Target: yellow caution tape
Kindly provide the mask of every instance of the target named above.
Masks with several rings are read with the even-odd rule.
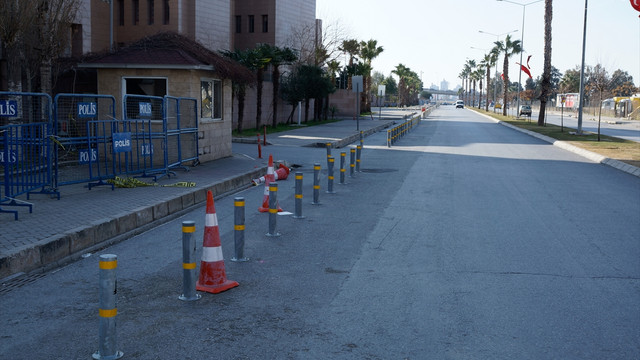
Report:
[[[130,177],[125,179],[117,176],[112,179],[108,179],[106,183],[112,184],[117,187],[124,188],[130,188],[151,186],[170,187],[195,187],[197,183],[193,182],[178,182],[173,184],[161,185],[154,183],[149,183]]]

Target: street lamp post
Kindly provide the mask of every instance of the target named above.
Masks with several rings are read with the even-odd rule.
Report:
[[[586,38],[587,14],[588,1],[586,0],[585,1],[583,33],[582,55],[581,62],[580,82],[579,97],[579,101],[578,122],[577,135],[582,135],[583,114],[584,92],[584,86],[585,88],[584,79],[585,58]]]
[[[538,0],[527,3],[520,3],[508,0],[496,0],[510,3],[522,6],[523,10],[522,21],[521,42],[521,46],[522,50],[520,53],[520,62],[518,82],[518,91],[516,111],[516,117],[519,117],[520,95],[521,90],[522,59],[524,48],[524,34],[525,16],[525,12],[526,6],[543,1],[544,0]]]
[[[495,111],[495,105],[497,102],[497,84],[498,64],[498,60],[496,60],[495,68],[494,87],[494,97],[493,95],[494,101],[494,113]],[[499,34],[495,34],[488,32],[480,30],[479,29],[479,33],[481,33],[496,36],[496,42],[498,42],[500,37],[500,36],[505,35],[519,31],[516,29],[511,31]]]

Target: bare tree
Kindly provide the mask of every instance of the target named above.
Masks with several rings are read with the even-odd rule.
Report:
[[[2,57],[7,65],[6,77],[7,89],[13,91],[27,90],[31,91],[35,90],[32,82],[39,74],[40,78],[40,91],[51,94],[52,82],[52,64],[70,47],[71,27],[81,4],[81,0],[35,0],[31,1],[11,0],[5,0],[0,3],[0,40],[2,44]],[[24,72],[27,84],[22,84],[21,77]]]

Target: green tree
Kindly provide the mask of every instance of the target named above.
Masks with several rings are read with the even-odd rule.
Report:
[[[486,93],[487,91],[485,106],[485,111],[488,111],[489,101],[488,90],[489,92],[490,79],[491,67],[494,66],[497,59],[497,54],[493,51],[488,52],[490,53],[485,54],[479,65],[480,67],[485,69],[486,81]]]
[[[575,93],[579,92],[580,78],[580,68],[566,70],[559,83],[559,88],[561,93]]]
[[[280,81],[280,65],[287,65],[292,63],[298,58],[294,50],[286,47],[282,48],[274,46],[268,45],[265,48],[268,52],[273,71],[272,72],[272,84],[273,92],[272,107],[273,119],[272,124],[273,128],[277,128],[278,101]]]
[[[475,60],[469,59],[467,59],[465,66],[465,68],[467,76],[467,87],[466,91],[467,97],[466,101],[468,104],[469,100],[469,96],[472,95],[471,92],[471,85],[473,81],[472,77],[472,73],[474,72],[477,65]]]
[[[360,43],[355,39],[348,40],[344,40],[338,50],[345,52],[349,55],[349,60],[348,64],[347,69],[353,69],[355,59],[360,53]],[[347,89],[351,91],[352,87],[351,76],[348,79],[348,84]]]
[[[544,31],[544,62],[542,79],[541,84],[541,93],[539,98],[540,102],[540,108],[537,125],[540,126],[544,126],[545,120],[546,105],[552,93],[552,80],[551,78],[552,74],[551,70],[552,44],[552,0],[545,0]]]
[[[407,105],[409,93],[408,83],[408,79],[411,74],[411,70],[403,64],[398,64],[392,72],[394,74],[398,76],[398,86],[399,106]]]
[[[337,83],[336,82],[336,73],[340,71],[341,67],[340,66],[340,62],[339,62],[335,60],[331,60],[327,65],[327,66],[329,73],[330,78],[333,84]]]
[[[482,98],[483,90],[483,80],[485,75],[485,71],[484,67],[480,66],[479,65],[474,72],[474,76],[477,81],[478,81],[480,92],[478,102],[478,109],[482,108],[481,107]],[[474,86],[474,93],[475,91],[475,84]]]
[[[271,45],[267,44],[259,44],[253,51],[254,60],[251,67],[256,71],[256,130],[259,131],[260,129],[262,114],[262,94],[264,78],[264,70],[271,61]]]
[[[394,77],[390,76],[387,77],[386,76],[382,82],[382,85],[385,85],[385,93],[388,95],[397,95],[398,93],[398,86],[396,81]]]
[[[247,86],[253,85],[252,84],[240,81],[234,80],[233,85],[233,96],[237,98],[238,102],[238,117],[237,132],[240,133],[243,131],[243,126],[244,112],[246,93]],[[254,52],[251,50],[241,50],[229,51],[221,51],[222,55],[236,61],[247,68],[253,68],[256,60]]]
[[[522,50],[520,40],[516,40],[512,41],[510,35],[507,35],[504,41],[496,41],[495,45],[499,53],[504,53],[503,68],[503,85],[504,83],[503,92],[503,99],[504,105],[502,109],[504,117],[507,115],[507,106],[508,102],[507,95],[510,83],[508,75],[509,63],[509,59],[512,55],[519,54]],[[518,88],[517,91],[521,91]]]
[[[370,39],[367,42],[363,41],[360,44],[360,55],[363,61],[368,67],[365,75],[364,73],[364,87],[363,92],[365,96],[365,102],[363,110],[369,113],[371,105],[370,102],[371,78],[371,72],[372,68],[371,66],[372,60],[379,56],[384,50],[382,46],[377,46],[377,40]]]

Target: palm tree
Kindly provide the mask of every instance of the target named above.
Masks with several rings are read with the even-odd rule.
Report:
[[[350,40],[344,40],[339,48],[339,50],[349,54],[349,59],[348,66],[351,70],[355,57],[359,55],[360,51],[360,44],[358,40],[352,39]],[[352,84],[350,76],[348,80],[348,85],[347,89],[350,90],[352,89]]]
[[[467,90],[466,88],[467,96],[467,103],[468,101],[468,96],[470,93],[470,88],[471,86],[470,81],[470,77],[476,66],[476,62],[477,61],[468,59],[465,65],[465,69],[467,74]]]
[[[371,64],[372,60],[381,54],[384,50],[382,46],[377,46],[377,40],[370,39],[369,41],[365,42],[364,41],[360,42],[360,55],[365,64],[368,66],[368,70],[366,71],[364,85],[363,93],[365,94],[365,102],[364,111],[370,111],[370,98],[369,93],[371,85]]]
[[[272,95],[272,105],[273,119],[272,124],[273,128],[277,127],[278,102],[279,98],[280,74],[280,65],[285,65],[290,64],[295,61],[298,57],[294,50],[287,47],[281,48],[269,45],[270,49],[269,51],[273,70],[272,75],[272,86],[273,90]]]
[[[398,64],[392,72],[393,74],[397,75],[399,79],[398,84],[399,106],[406,105],[408,96],[408,88],[407,79],[410,75],[411,72],[409,68],[402,64]]]
[[[471,69],[467,61],[463,67],[463,68],[459,76],[463,80],[462,83],[462,99],[465,103],[466,105],[467,101],[466,100],[468,95],[466,90],[468,86],[468,78],[471,72]]]
[[[544,65],[541,83],[540,108],[537,126],[544,126],[544,122],[546,109],[546,104],[552,90],[551,75],[551,54],[552,32],[551,26],[552,18],[552,0],[545,0],[545,11],[544,20],[545,24],[544,37],[545,42],[544,49]]]
[[[503,80],[504,84],[503,89],[503,102],[504,104],[502,109],[503,113],[503,117],[507,115],[507,111],[506,107],[507,103],[507,94],[509,86],[508,67],[508,61],[511,56],[515,54],[519,54],[522,50],[521,44],[520,40],[516,40],[512,41],[510,35],[507,35],[504,41],[505,42],[499,41],[494,42],[499,53],[504,53],[503,70]]]
[[[478,79],[480,92],[478,102],[478,109],[482,108],[481,107],[481,105],[483,90],[483,79],[485,75],[485,70],[483,67],[479,66],[474,73],[476,79]],[[475,90],[475,85],[474,87],[474,92]]]
[[[494,66],[497,60],[497,56],[494,51],[490,51],[489,53],[485,54],[479,65],[480,66],[486,68],[485,75],[486,73],[486,97],[487,99],[485,103],[485,111],[488,111],[489,101],[488,102],[489,97],[488,95],[490,80],[491,67]]]
[[[234,80],[233,85],[233,95],[238,99],[238,120],[237,129],[238,133],[242,133],[243,129],[244,108],[245,104],[246,91],[247,85],[252,86],[248,83]],[[237,50],[233,51],[224,50],[226,51],[221,51],[222,55],[236,61],[247,68],[252,68],[255,60],[253,50]]]
[[[329,73],[330,78],[333,84],[335,85],[336,77],[336,73],[340,71],[341,67],[339,62],[335,60],[331,60],[327,65],[327,66]]]
[[[473,69],[470,74],[469,77],[471,84],[471,91],[472,89],[471,96],[471,102],[469,106],[471,107],[475,106],[476,88],[476,86],[478,78],[477,74],[476,69]]]
[[[262,113],[262,95],[264,76],[264,70],[267,65],[271,62],[270,53],[270,45],[266,44],[260,44],[253,50],[254,61],[251,67],[256,70],[256,130],[259,131],[260,129]]]

